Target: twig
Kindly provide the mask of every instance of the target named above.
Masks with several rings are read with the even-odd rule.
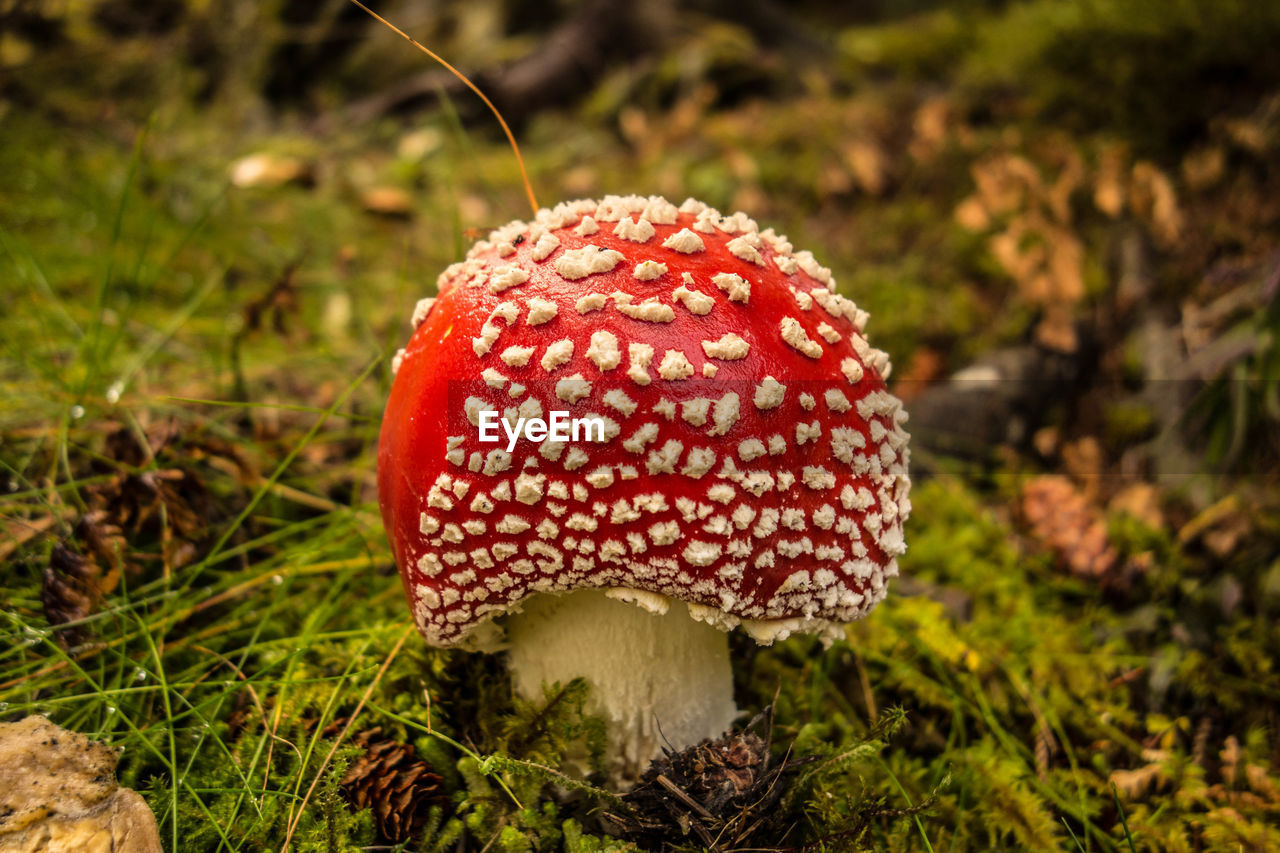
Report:
[[[500,112],[488,97],[472,81],[441,57],[417,41],[358,0],[349,0],[355,5],[429,56],[445,68],[479,97],[495,116],[506,136],[515,156],[532,212],[536,216],[539,206],[533,191],[518,145],[510,128]]]
[[[681,789],[665,775],[659,774],[655,781],[679,800],[687,807],[696,812],[705,819],[713,822],[717,819],[700,804]]]

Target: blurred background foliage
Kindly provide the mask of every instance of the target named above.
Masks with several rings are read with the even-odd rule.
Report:
[[[1222,0],[971,0],[558,2],[387,0],[374,8],[474,77],[516,129],[540,200],[632,192],[698,197],[726,211],[740,208],[813,250],[871,317],[871,339],[895,357],[894,386],[912,413],[917,490],[904,573],[889,601],[828,652],[800,638],[763,650],[735,637],[739,705],[755,713],[777,696],[774,745],[820,761],[796,782],[781,836],[755,839],[757,849],[1271,850],[1280,847],[1280,634],[1280,382],[1280,4]],[[514,161],[489,113],[450,76],[345,0],[0,0],[0,394],[2,630],[0,714],[37,712],[125,747],[121,779],[147,793],[170,849],[280,849],[336,850],[383,843],[446,850],[634,850],[604,834],[597,801],[534,770],[595,737],[575,684],[536,707],[513,704],[497,661],[395,643],[408,621],[375,508],[376,423],[413,305],[476,235],[528,212]]]

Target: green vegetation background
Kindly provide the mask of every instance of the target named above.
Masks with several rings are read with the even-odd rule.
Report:
[[[1036,345],[1076,364],[1076,384],[1024,441],[990,441],[957,457],[919,440],[903,587],[830,650],[799,637],[762,650],[735,639],[738,704],[754,713],[776,698],[775,747],[822,759],[787,798],[787,834],[758,849],[1021,850],[1280,850],[1280,565],[1276,426],[1280,336],[1280,5],[1229,0],[1045,0],[955,3],[883,0],[851,13],[839,4],[787,3],[786,27],[767,26],[782,4],[654,3],[630,39],[605,30],[592,76],[508,104],[541,202],[613,192],[660,193],[748,211],[833,267],[843,291],[871,312],[871,339],[894,356],[898,391],[914,398],[981,356]],[[362,22],[341,2],[0,3],[0,589],[0,719],[36,713],[121,747],[120,780],[146,794],[169,850],[366,849],[383,842],[374,813],[347,808],[342,781],[362,753],[356,731],[411,745],[440,778],[423,837],[395,850],[634,850],[598,833],[596,796],[555,786],[531,764],[555,766],[569,744],[592,737],[578,684],[534,707],[512,702],[497,660],[425,648],[413,633],[376,510],[374,455],[379,414],[412,308],[474,235],[528,212],[514,162],[492,122],[400,39]],[[378,7],[432,47],[505,93],[503,69],[537,54],[593,4],[401,2]],[[1159,402],[1160,363],[1192,390],[1172,407]],[[420,99],[387,96],[418,80]]]

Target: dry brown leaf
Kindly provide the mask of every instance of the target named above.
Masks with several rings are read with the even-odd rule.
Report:
[[[945,145],[952,116],[950,101],[941,95],[926,99],[917,109],[913,118],[913,137],[907,149],[913,158],[922,161],[931,160]]]
[[[1095,176],[1093,198],[1095,206],[1102,212],[1113,219],[1119,217],[1123,211],[1127,194],[1127,150],[1121,145],[1106,146],[1100,153],[1097,171]]]
[[[1025,217],[1014,217],[1005,230],[991,237],[988,245],[995,259],[1019,285],[1021,290],[1032,286],[1031,281],[1043,268],[1046,258],[1046,249],[1037,232]]]
[[[945,364],[942,354],[936,350],[928,347],[919,347],[912,355],[905,368],[900,371],[895,371],[895,392],[904,402],[912,399],[921,393],[927,385],[942,378],[945,371]]]
[[[1048,459],[1053,457],[1058,453],[1061,442],[1061,430],[1055,426],[1047,426],[1039,429],[1033,434],[1032,444],[1041,457]]]
[[[1113,513],[1129,515],[1151,528],[1160,529],[1164,526],[1164,516],[1160,506],[1160,493],[1153,485],[1146,483],[1134,483],[1124,487],[1112,497],[1107,508]]]
[[[1047,189],[1045,196],[1046,203],[1056,221],[1066,226],[1072,221],[1070,198],[1083,183],[1086,176],[1085,164],[1081,155],[1074,145],[1064,142],[1055,148],[1055,153],[1062,162],[1062,167],[1057,177]]]
[[[1162,772],[1162,765],[1158,763],[1153,763],[1131,770],[1117,770],[1112,772],[1109,779],[1128,799],[1134,800],[1141,799],[1150,791],[1162,788],[1167,781]]]
[[[1223,748],[1219,754],[1221,765],[1221,773],[1224,780],[1228,785],[1235,785],[1239,776],[1243,755],[1238,739],[1234,735],[1230,735],[1225,739]]]
[[[1185,156],[1181,165],[1182,176],[1188,187],[1195,191],[1202,191],[1211,188],[1219,182],[1225,173],[1226,165],[1225,153],[1220,146],[1210,146],[1191,152]]]
[[[977,195],[971,195],[962,200],[954,212],[954,218],[960,225],[970,231],[977,232],[985,231],[991,226],[992,220],[981,200]]]
[[[1154,236],[1162,245],[1171,246],[1175,244],[1183,231],[1184,221],[1173,184],[1169,177],[1149,161],[1140,161],[1133,166],[1129,197],[1130,207],[1137,216],[1151,225]]]
[[[1271,803],[1276,803],[1278,795],[1277,788],[1265,767],[1250,763],[1245,766],[1245,778],[1250,789]]]
[[[878,196],[884,193],[888,185],[887,171],[888,167],[887,159],[880,145],[868,138],[859,138],[850,141],[845,145],[842,153],[858,187],[869,195]]]
[[[244,188],[261,187],[277,187],[289,184],[310,184],[314,179],[314,172],[311,166],[298,158],[266,153],[257,153],[237,160],[231,167],[231,183],[235,186]]]
[[[1100,443],[1094,436],[1084,436],[1063,446],[1062,451],[1063,465],[1066,471],[1081,487],[1085,495],[1091,499],[1096,499],[1104,465],[1104,453]]]
[[[1238,495],[1229,495],[1200,512],[1178,531],[1178,542],[1185,546],[1198,541],[1217,557],[1224,557],[1232,553],[1241,541],[1253,531],[1253,524],[1247,513],[1246,508]]]
[[[12,554],[28,542],[55,527],[60,519],[59,515],[51,514],[36,518],[16,518],[5,521],[0,532],[0,562],[4,561]],[[63,509],[62,516],[72,515],[75,510]]]
[[[412,195],[402,188],[391,186],[376,186],[365,190],[361,193],[360,202],[363,209],[367,212],[384,217],[404,219],[410,218],[414,212],[414,204]]]
[[[1108,539],[1105,520],[1100,511],[1063,475],[1043,475],[1030,480],[1022,489],[1021,511],[1033,537],[1055,554],[1061,566],[1078,577],[1105,581],[1117,565],[1119,555]]]
[[[1072,304],[1082,299],[1085,293],[1083,274],[1084,248],[1080,240],[1070,231],[1065,228],[1053,227],[1046,229],[1045,235],[1049,248],[1048,271],[1052,284],[1052,300]]]
[[[1063,353],[1073,353],[1078,349],[1079,343],[1072,310],[1067,306],[1060,303],[1054,303],[1046,306],[1042,317],[1033,332],[1035,341],[1046,348]]]
[[[817,188],[822,196],[842,195],[851,191],[855,185],[852,174],[838,163],[830,162],[822,166],[817,177]]]
[[[759,166],[754,156],[746,149],[735,147],[722,150],[723,161],[735,179],[739,181],[753,181],[757,179],[759,172]]]
[[[1253,154],[1258,155],[1264,154],[1269,146],[1270,134],[1266,126],[1255,117],[1248,117],[1227,121],[1224,126],[1227,136],[1237,145]]]
[[[997,215],[1006,214],[1027,209],[1029,200],[1040,197],[1044,188],[1038,171],[1032,163],[1020,155],[997,154],[978,161],[970,169],[977,188],[977,194],[988,211]]]

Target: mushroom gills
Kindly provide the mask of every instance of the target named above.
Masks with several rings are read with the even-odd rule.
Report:
[[[561,595],[539,594],[522,603],[522,612],[507,619],[509,670],[516,693],[529,701],[543,701],[543,685],[562,684],[581,676],[590,688],[588,711],[605,719],[608,730],[608,757],[611,776],[629,787],[665,747],[678,750],[724,733],[736,717],[727,633],[692,619],[680,603],[659,614],[648,600],[641,607],[602,590],[584,590]]]

